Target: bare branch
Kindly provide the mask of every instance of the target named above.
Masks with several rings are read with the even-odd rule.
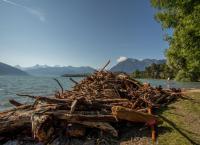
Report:
[[[69,79],[74,83],[77,84],[79,83],[70,77]]]
[[[64,90],[61,84],[58,80],[59,79],[54,78],[55,81],[57,82],[61,89],[62,95],[64,91]]]
[[[36,99],[36,96],[25,94],[15,94],[18,96],[28,97],[34,99]]]
[[[109,65],[110,61],[110,59],[104,66],[101,70],[102,71]]]

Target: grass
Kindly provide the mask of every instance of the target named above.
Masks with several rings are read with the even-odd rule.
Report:
[[[156,144],[159,145],[200,145],[200,89],[195,89],[197,90],[192,89],[194,90],[188,90],[183,93],[188,97],[184,97],[187,99],[180,99],[177,101],[169,105],[168,108],[164,108],[155,114],[160,114],[161,118],[163,118],[163,124],[158,126],[157,131],[158,135]],[[124,131],[123,134],[121,141],[120,140],[118,144],[123,145],[152,145],[151,135],[151,131],[148,127],[142,131],[141,130],[137,128],[142,128],[136,125],[136,128],[128,128],[130,129]]]
[[[167,120],[167,122],[163,121],[165,122],[160,126],[159,125],[158,134],[158,140],[157,144],[162,145],[191,145],[198,144],[200,145],[200,90],[189,90],[184,93],[188,96],[188,99],[182,99],[170,105],[169,104],[169,108],[164,110],[161,115],[165,117],[165,120]]]

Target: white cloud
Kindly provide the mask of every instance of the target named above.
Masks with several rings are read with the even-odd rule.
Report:
[[[20,7],[26,10],[26,11],[34,16],[36,16],[41,22],[45,22],[46,21],[45,16],[43,13],[38,10],[25,6],[9,0],[1,0],[4,2],[11,5],[15,6]]]
[[[117,60],[118,63],[123,61],[127,60],[127,57],[123,56],[120,56]]]
[[[39,18],[40,21],[45,22],[46,21],[45,17],[43,13],[37,10],[28,8],[27,11],[33,15]]]

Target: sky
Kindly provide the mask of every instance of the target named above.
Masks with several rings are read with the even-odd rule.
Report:
[[[150,4],[150,0],[0,0],[0,61],[11,65],[32,66],[36,64],[40,64],[68,66],[91,66],[95,68],[101,67],[104,64],[110,59],[113,65],[128,58],[145,59],[145,58],[162,59],[164,58],[164,52],[168,45],[163,39],[165,33],[161,28],[160,24],[154,20],[155,9],[152,8]]]

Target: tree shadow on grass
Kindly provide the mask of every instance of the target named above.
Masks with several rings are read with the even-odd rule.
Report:
[[[175,130],[180,134],[186,139],[193,145],[200,145],[200,143],[195,141],[185,133],[182,131],[186,129],[182,129],[179,127],[174,123],[165,117],[161,115],[157,115],[164,120],[166,122]],[[190,133],[191,135],[191,130]]]
[[[152,144],[152,140],[151,135],[152,134],[151,129],[152,128],[148,127],[141,123],[137,123],[131,124],[128,123],[126,126],[121,127],[119,131],[119,135],[118,144],[125,142],[125,144],[144,144],[149,143],[147,144]],[[156,128],[156,133],[160,134],[164,134],[168,132],[170,132],[173,130],[169,127],[165,127],[161,126]]]

